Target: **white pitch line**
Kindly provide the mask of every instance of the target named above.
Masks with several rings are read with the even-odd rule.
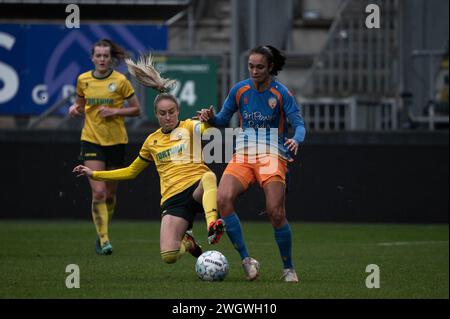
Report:
[[[447,244],[450,242],[446,241],[399,241],[395,242],[382,242],[377,244],[377,245],[382,246],[394,246],[413,245],[417,245],[436,244]]]

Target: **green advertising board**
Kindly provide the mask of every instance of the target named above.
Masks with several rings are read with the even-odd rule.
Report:
[[[217,107],[217,85],[216,60],[209,58],[188,58],[156,56],[154,58],[155,66],[163,78],[168,78],[176,80],[176,84],[169,92],[178,99],[180,106],[180,121],[189,118],[195,115],[197,110],[211,106]],[[149,120],[153,122],[157,122],[154,112],[153,102],[158,92],[152,89],[146,89],[146,110]]]

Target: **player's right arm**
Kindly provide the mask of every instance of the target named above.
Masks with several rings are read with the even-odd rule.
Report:
[[[87,84],[83,82],[83,76],[81,75],[77,78],[76,91],[76,97],[75,102],[69,109],[69,115],[72,117],[81,116],[84,111],[86,102],[85,95],[83,88],[87,87]]]
[[[114,170],[106,171],[94,171],[89,168],[85,166],[81,165],[76,166],[72,171],[77,174],[77,177],[82,176],[86,176],[91,178],[95,180],[104,181],[113,181],[134,179],[144,169],[149,165],[149,161],[147,161],[138,156],[128,167]]]
[[[86,102],[85,98],[77,95],[74,104],[70,106],[69,111],[69,115],[72,117],[74,117],[82,115],[83,112],[84,114],[84,110]]]

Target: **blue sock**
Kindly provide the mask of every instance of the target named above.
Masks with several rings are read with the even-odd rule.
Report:
[[[234,212],[230,215],[222,218],[225,222],[226,231],[229,238],[235,248],[239,253],[242,259],[249,257],[249,255],[244,241],[243,234],[240,221],[238,217]]]
[[[278,245],[283,264],[285,269],[288,268],[293,268],[292,259],[292,236],[290,227],[287,222],[285,225],[278,229],[274,228],[275,239]]]

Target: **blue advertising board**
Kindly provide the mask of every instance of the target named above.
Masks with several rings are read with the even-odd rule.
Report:
[[[151,51],[162,51],[167,50],[167,27],[156,25],[92,24],[83,24],[77,29],[66,28],[64,24],[0,24],[0,115],[38,115],[58,101],[74,92],[77,76],[82,73],[92,69],[91,54],[92,45],[100,39],[107,38],[117,43],[136,56],[140,53]],[[116,70],[125,73],[127,67],[123,64]],[[68,103],[62,113],[67,112]]]

